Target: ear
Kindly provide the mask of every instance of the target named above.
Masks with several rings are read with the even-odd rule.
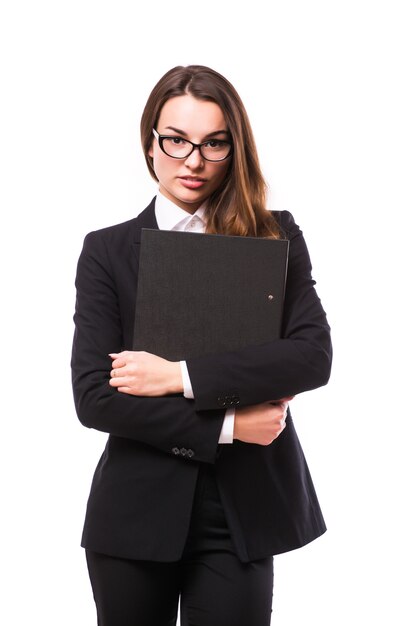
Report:
[[[153,158],[154,154],[153,149],[153,141],[148,151],[148,156],[152,158]]]

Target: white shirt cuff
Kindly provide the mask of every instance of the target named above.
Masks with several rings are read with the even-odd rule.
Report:
[[[218,442],[220,444],[232,444],[233,442],[234,425],[235,417],[235,408],[231,408],[226,410],[224,419]],[[194,399],[194,396],[189,375],[187,366],[185,361],[180,361],[181,372],[184,391],[183,394],[187,399]]]
[[[184,390],[183,394],[186,398],[190,399],[194,399],[194,396],[189,375],[188,373],[188,369],[185,361],[180,361],[180,365],[181,369],[183,386]]]
[[[226,412],[223,423],[218,443],[221,444],[233,444],[233,438],[235,415],[235,408],[231,408],[226,410]]]

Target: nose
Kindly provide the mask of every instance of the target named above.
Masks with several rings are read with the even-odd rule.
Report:
[[[200,153],[199,148],[195,147],[191,154],[186,158],[185,163],[189,168],[194,169],[198,169],[203,167],[204,165],[204,160]]]

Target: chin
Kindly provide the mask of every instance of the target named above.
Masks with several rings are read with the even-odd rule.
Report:
[[[187,193],[182,192],[177,194],[172,194],[176,199],[186,204],[190,204],[201,203],[208,197],[207,194],[198,193],[194,192],[185,192]]]

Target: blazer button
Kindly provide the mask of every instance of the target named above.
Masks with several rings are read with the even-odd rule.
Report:
[[[190,459],[191,458],[194,456],[194,451],[192,449],[188,449],[187,451],[187,455]]]
[[[173,449],[172,447],[172,452],[175,456],[176,455],[180,454],[180,449],[179,451],[178,447],[174,447]]]
[[[240,399],[239,396],[234,395],[233,397],[232,395],[232,403],[236,405],[238,405],[240,403]]]
[[[224,397],[218,397],[217,400],[219,405],[222,407],[226,406],[226,402]]]
[[[180,453],[183,457],[187,455],[187,450],[185,448],[181,448]]]

